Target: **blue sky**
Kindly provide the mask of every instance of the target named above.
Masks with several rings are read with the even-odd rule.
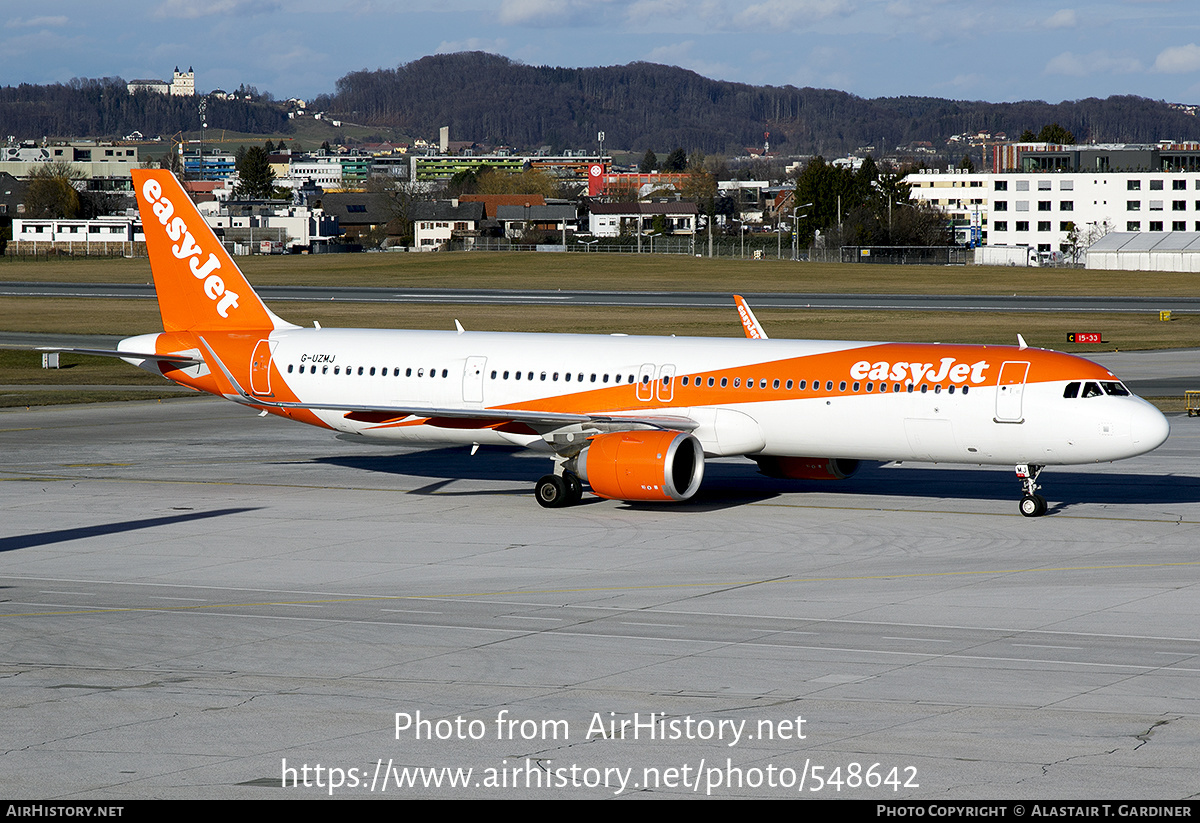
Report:
[[[836,88],[866,97],[913,95],[996,101],[1073,99],[1129,93],[1172,102],[1200,102],[1200,5],[1193,0],[1108,0],[1057,4],[1027,0],[548,0],[442,0],[418,5],[365,0],[184,0],[84,2],[61,0],[46,7],[24,2],[0,11],[0,84],[62,82],[74,77],[170,78],[173,67],[195,67],[199,91],[251,84],[278,97],[310,97],[333,90],[336,79],[353,70],[392,67],[434,53],[481,49],[534,65],[589,66],[648,61],[681,66],[714,78],[745,83]]]

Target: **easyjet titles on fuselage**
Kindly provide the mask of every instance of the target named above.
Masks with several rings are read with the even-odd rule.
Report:
[[[927,363],[898,361],[894,363],[883,361],[872,363],[868,361],[859,361],[850,368],[850,377],[855,380],[906,381],[911,377],[911,382],[916,384],[924,380],[936,383],[947,379],[953,383],[964,383],[981,384],[985,381],[984,372],[992,365],[983,359],[972,364],[958,363],[955,357],[943,357],[935,374],[933,363]]]

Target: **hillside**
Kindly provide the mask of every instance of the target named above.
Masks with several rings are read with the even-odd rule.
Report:
[[[199,128],[198,98],[172,96],[143,92],[130,95],[122,78],[76,79],[67,84],[0,86],[0,134],[15,136],[18,140],[39,139],[44,136],[110,138],[123,136],[136,130],[149,137],[170,135]],[[283,134],[291,131],[290,121],[281,107],[267,103],[209,98],[207,105],[207,120],[210,128],[257,134]]]
[[[864,99],[844,92],[809,88],[758,86],[712,80],[683,69],[648,63],[596,68],[560,68],[524,65],[493,54],[471,52],[430,56],[392,69],[352,72],[337,81],[335,94],[317,98],[316,106],[354,122],[372,126],[392,126],[408,134],[435,136],[439,126],[450,125],[452,139],[525,147],[594,148],[598,131],[605,131],[608,147],[636,150],[682,147],[713,153],[739,153],[744,147],[761,145],[765,129],[770,131],[772,147],[783,153],[842,153],[868,144],[889,148],[922,140],[939,146],[950,136],[966,132],[1004,132],[1014,139],[1023,131],[1058,121],[1081,141],[1132,142],[1200,138],[1198,120],[1157,101],[1130,96],[1051,103],[1033,101],[1000,104],[921,97]]]

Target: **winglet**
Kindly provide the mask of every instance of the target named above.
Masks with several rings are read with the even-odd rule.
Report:
[[[733,295],[744,330],[746,337],[752,339],[769,339],[767,334],[742,296],[736,294]]]

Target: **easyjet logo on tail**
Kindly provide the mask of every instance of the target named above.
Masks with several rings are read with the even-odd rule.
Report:
[[[172,242],[171,251],[178,260],[188,260],[189,269],[195,278],[203,282],[203,293],[216,303],[217,313],[223,318],[229,318],[229,308],[238,308],[239,294],[226,290],[223,278],[217,272],[221,266],[218,256],[210,252],[205,260],[203,250],[196,241],[183,218],[175,214],[175,208],[171,201],[163,195],[159,182],[153,178],[147,178],[142,188],[142,195],[150,205],[153,213],[165,230],[168,237]]]

